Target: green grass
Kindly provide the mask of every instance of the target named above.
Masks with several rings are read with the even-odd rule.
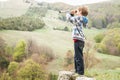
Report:
[[[50,63],[49,63],[48,67],[47,67],[49,71],[51,71],[55,73],[58,73],[59,70],[63,70],[63,69],[62,65],[63,66],[65,54],[68,50],[72,50],[73,52],[73,42],[71,36],[71,32],[60,31],[56,30],[48,30],[45,29],[41,30],[36,30],[32,32],[24,31],[20,31],[8,30],[0,31],[0,35],[5,39],[7,43],[11,45],[17,43],[19,40],[24,39],[31,39],[35,40],[38,44],[39,45],[46,45],[52,48],[54,52],[54,54],[58,57],[55,60]],[[94,68],[107,69],[114,69],[118,67],[120,67],[119,64],[120,64],[119,60],[120,62],[120,57],[109,55],[104,54],[100,53],[96,53],[96,58],[97,56],[100,60],[101,58],[101,62],[94,67]],[[103,30],[104,31],[100,30],[95,29],[96,33],[92,31],[94,31],[93,29],[87,30],[88,29],[84,30],[88,32],[84,32],[88,34],[87,36],[89,37],[90,36],[94,37],[96,35],[92,35],[92,33],[95,33],[95,34],[105,31]],[[89,39],[90,38],[86,39],[89,40]],[[93,39],[92,40],[93,42]]]
[[[119,68],[120,68],[120,57],[118,56],[109,55],[100,53],[96,53],[96,57],[100,59],[101,60],[100,63],[98,63],[95,67],[95,68],[104,69],[114,69],[112,70]]]
[[[90,29],[84,29],[85,34],[86,38],[93,41],[95,36],[100,33],[102,33],[106,31],[106,29],[98,29],[92,28]]]
[[[49,10],[48,10],[46,15],[43,19],[46,24],[47,28],[51,29],[55,28],[59,28],[62,29],[67,26],[69,29],[72,28],[70,23],[65,22],[58,19],[59,15],[60,15],[57,11]]]
[[[120,78],[120,69],[118,70],[107,70],[101,69],[103,70],[99,69],[92,69],[90,70],[85,72],[86,76],[93,77],[97,80],[119,80]]]

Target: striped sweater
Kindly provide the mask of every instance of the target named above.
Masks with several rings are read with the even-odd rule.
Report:
[[[84,41],[85,39],[85,37],[83,31],[83,27],[87,27],[88,20],[87,17],[83,16],[73,16],[69,13],[66,14],[66,19],[74,25],[73,27],[72,34],[73,40],[79,40]]]

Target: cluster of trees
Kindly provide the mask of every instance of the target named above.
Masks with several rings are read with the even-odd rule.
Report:
[[[12,47],[7,45],[4,40],[4,39],[0,37],[0,73],[1,77],[0,75],[0,80],[48,80],[50,78],[49,73],[45,70],[45,66],[52,60],[56,57],[53,54],[53,52],[51,48],[47,46],[42,46],[44,47],[37,45],[33,40],[29,40],[26,42],[25,40],[21,40],[15,45],[17,46]]]
[[[120,34],[120,28],[115,28],[107,30],[107,32],[96,35],[95,39],[96,43],[97,43],[95,47],[96,47],[97,51],[107,54],[116,55],[116,56],[120,56],[120,37],[119,32]]]
[[[20,17],[16,17],[12,18],[2,19],[0,21],[0,30],[15,30],[28,31],[32,31],[36,29],[40,29],[44,27],[45,23],[43,22],[44,21],[38,18],[34,18],[29,16],[22,16]]]

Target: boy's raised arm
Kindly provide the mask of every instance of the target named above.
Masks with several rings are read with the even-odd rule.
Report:
[[[66,13],[66,17],[67,21],[68,21],[72,23],[76,22],[75,21],[75,19],[74,14],[68,13]]]

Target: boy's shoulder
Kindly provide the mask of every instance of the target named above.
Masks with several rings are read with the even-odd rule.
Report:
[[[82,20],[84,23],[88,23],[88,18],[86,16],[82,16]]]

